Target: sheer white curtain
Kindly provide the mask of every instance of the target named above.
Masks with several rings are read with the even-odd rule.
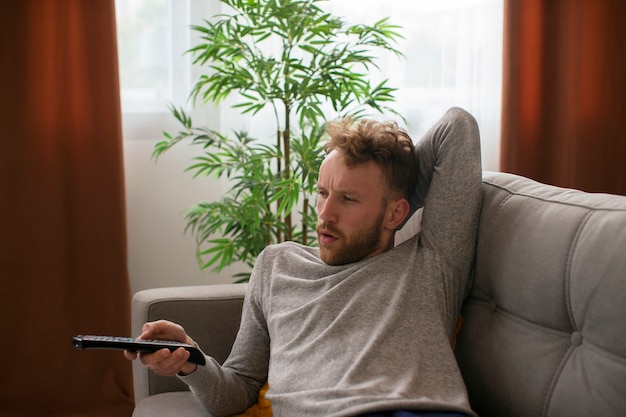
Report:
[[[471,112],[477,119],[481,130],[484,168],[494,170],[498,169],[501,95],[503,0],[400,0],[385,2],[374,0],[339,0],[331,2],[333,12],[355,22],[372,22],[390,15],[392,22],[402,26],[404,39],[400,46],[407,59],[399,61],[394,57],[383,57],[383,74],[390,79],[390,85],[397,87],[398,109],[408,120],[408,128],[416,140],[422,134],[451,106],[460,106]]]
[[[476,117],[481,131],[484,170],[498,170],[501,96],[503,0],[397,0],[386,2],[378,0],[332,0],[325,6],[336,15],[343,17],[349,23],[373,23],[383,17],[390,17],[391,22],[402,27],[400,31],[404,38],[399,45],[406,58],[400,59],[391,54],[382,54],[379,60],[380,72],[371,74],[373,80],[389,79],[389,85],[397,88],[395,109],[407,118],[409,134],[416,140],[451,106],[462,106]],[[220,121],[223,129],[247,130],[256,138],[275,137],[275,128],[271,123],[273,115],[251,118],[241,116],[222,105]],[[234,98],[229,104],[236,103]],[[394,118],[392,114],[385,118]]]
[[[392,21],[403,27],[404,40],[400,46],[407,58],[399,62],[395,57],[384,57],[383,74],[390,78],[390,84],[398,88],[398,110],[408,119],[410,132],[417,138],[429,127],[451,106],[462,106],[477,118],[481,130],[483,153],[483,167],[494,171],[498,169],[501,96],[503,0],[440,0],[436,1],[414,0],[384,2],[369,0],[342,0],[332,2],[335,13],[357,21],[372,22],[383,16],[391,16]]]

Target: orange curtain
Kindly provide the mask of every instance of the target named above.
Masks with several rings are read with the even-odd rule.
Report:
[[[124,185],[114,0],[20,0],[0,2],[0,61],[0,109],[2,140],[0,151],[0,215],[1,235],[0,262],[2,327],[0,394],[0,416],[130,416],[133,408],[132,376],[130,365],[118,351],[78,351],[71,344],[71,336],[78,334],[130,335],[130,293],[127,268]]]
[[[505,0],[505,19],[501,170],[526,176],[543,182],[595,192],[626,194],[626,2],[622,0]]]

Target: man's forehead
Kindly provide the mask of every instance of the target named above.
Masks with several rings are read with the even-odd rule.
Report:
[[[371,162],[362,163],[352,166],[348,166],[343,155],[339,152],[334,150],[327,155],[320,168],[320,173],[318,182],[321,186],[330,182],[333,187],[345,191],[364,191],[364,187],[370,187],[374,186],[382,180],[382,170],[375,163]]]

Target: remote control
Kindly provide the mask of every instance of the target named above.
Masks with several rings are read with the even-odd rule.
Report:
[[[161,340],[146,340],[134,338],[124,337],[84,335],[77,335],[72,338],[72,342],[75,347],[79,349],[97,348],[106,349],[115,349],[132,351],[137,352],[154,352],[164,348],[173,351],[181,347],[185,348],[191,354],[187,362],[199,365],[206,365],[205,357],[202,352],[194,346],[187,344],[173,341]]]

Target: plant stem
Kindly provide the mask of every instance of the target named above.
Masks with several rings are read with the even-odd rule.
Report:
[[[303,218],[302,225],[302,238],[301,242],[306,245],[308,244],[308,212],[309,200],[306,196],[303,201],[302,220]]]
[[[283,132],[283,146],[284,168],[284,179],[290,179],[290,165],[291,161],[290,150],[290,118],[291,104],[289,98],[287,97],[284,102],[285,108],[285,129]],[[285,215],[285,240],[293,240],[293,232],[291,211]]]
[[[280,151],[281,147],[281,132],[278,128],[276,132],[277,136],[277,144],[276,165],[277,163],[276,171],[279,175],[281,171],[281,155]],[[282,241],[282,234],[280,228],[276,228],[276,242],[279,243]],[[280,207],[281,203],[281,198],[276,203],[276,207]],[[277,221],[282,222],[281,215]]]

